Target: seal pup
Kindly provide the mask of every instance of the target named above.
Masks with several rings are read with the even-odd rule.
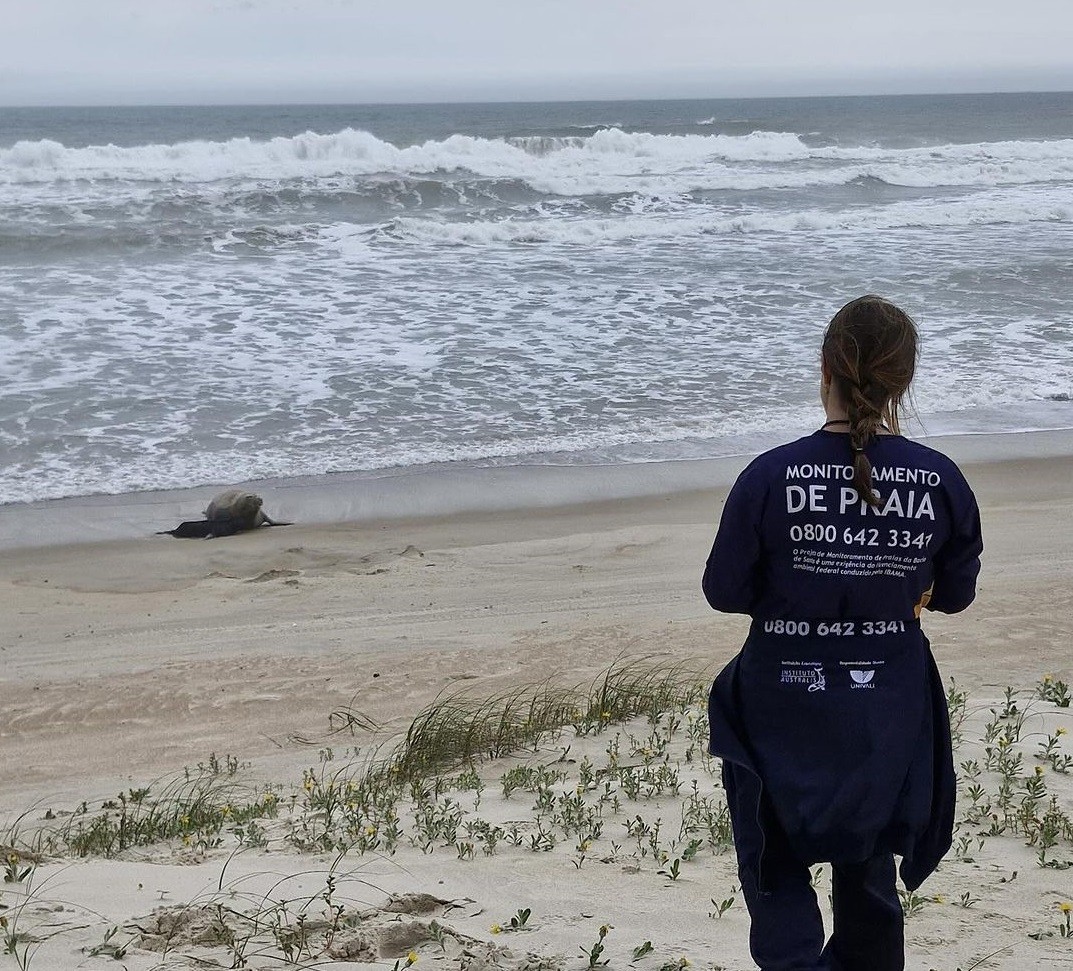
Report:
[[[263,501],[260,496],[238,489],[229,489],[215,496],[205,510],[205,520],[181,522],[176,528],[158,532],[178,538],[207,538],[230,535],[264,526],[278,526],[291,524],[272,520],[262,509]]]

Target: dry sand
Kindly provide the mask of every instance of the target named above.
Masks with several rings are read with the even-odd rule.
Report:
[[[443,690],[469,684],[481,694],[550,677],[571,684],[591,678],[621,657],[693,661],[713,673],[739,648],[747,620],[712,614],[699,593],[699,579],[721,505],[720,491],[709,490],[568,507],[386,523],[269,529],[216,541],[176,541],[167,537],[7,551],[0,566],[0,780],[0,823],[30,809],[24,829],[45,811],[96,802],[227,752],[252,763],[252,777],[294,785],[326,740],[330,712],[348,704],[393,729],[404,729],[416,712]],[[592,945],[601,922],[615,926],[606,939],[613,967],[628,964],[632,947],[651,939],[656,951],[636,965],[643,971],[685,957],[700,967],[750,968],[742,903],[713,919],[711,898],[724,899],[735,883],[731,855],[698,857],[680,881],[659,875],[650,859],[572,864],[572,847],[548,853],[506,847],[494,856],[459,862],[452,850],[345,859],[339,869],[368,882],[350,888],[364,907],[384,903],[386,893],[425,892],[464,903],[434,912],[461,935],[443,951],[414,937],[421,961],[449,966],[533,966],[538,954],[552,967],[585,967],[579,947]],[[985,516],[985,567],[976,604],[963,616],[926,618],[939,668],[969,693],[971,711],[962,758],[983,757],[977,740],[1007,684],[1029,691],[1045,673],[1073,683],[1073,459],[1062,457],[965,464]],[[981,968],[1073,967],[1073,940],[1027,935],[1056,928],[1059,902],[1073,899],[1073,870],[1041,868],[1022,839],[1006,836],[988,840],[971,862],[949,860],[920,893],[955,901],[968,891],[972,907],[930,902],[907,923],[909,968],[954,971],[1001,947],[1011,946]],[[27,918],[41,923],[44,906],[66,906],[48,919],[64,931],[33,954],[33,968],[93,967],[103,959],[84,953],[111,925],[146,917],[155,906],[210,899],[230,850],[211,850],[196,867],[181,846],[108,861],[56,861],[40,865]],[[331,859],[277,849],[244,853],[226,863],[226,883],[245,875],[262,896],[280,876],[304,885],[287,893],[316,893]],[[1073,710],[1035,703],[1031,732],[1073,729]],[[532,930],[497,937],[488,930],[523,906],[532,908]],[[131,968],[189,965],[134,947],[123,960]],[[1047,781],[1066,812],[1073,814],[1071,777],[1048,772]],[[487,797],[485,818],[508,821],[521,805]],[[20,903],[24,884],[7,884],[0,903]],[[383,946],[376,960],[389,969],[402,944]],[[491,765],[485,774],[492,790],[504,768]],[[1032,773],[1035,736],[1026,743],[1026,771]]]

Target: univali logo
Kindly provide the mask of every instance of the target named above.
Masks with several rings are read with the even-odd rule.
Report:
[[[851,670],[850,673],[853,680],[856,684],[863,685],[870,683],[874,677],[875,671],[873,670]]]

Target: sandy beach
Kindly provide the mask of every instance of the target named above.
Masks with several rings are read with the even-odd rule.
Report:
[[[348,706],[382,725],[381,738],[401,730],[441,692],[466,687],[481,695],[547,680],[570,685],[590,680],[621,659],[690,664],[711,675],[739,649],[748,620],[709,611],[698,584],[726,488],[721,486],[591,503],[419,519],[288,526],[214,541],[176,541],[164,536],[6,550],[1,565],[0,691],[0,825],[21,816],[23,837],[46,815],[96,803],[229,754],[243,764],[236,777],[301,793],[303,774],[329,745],[334,766],[367,737],[328,736],[330,714]],[[453,847],[350,854],[335,865],[363,918],[366,928],[426,922],[378,950],[301,956],[304,967],[334,959],[339,967],[415,959],[448,967],[588,967],[600,925],[611,925],[602,957],[623,968],[646,940],[653,948],[636,958],[638,967],[750,968],[743,902],[712,916],[734,892],[732,852],[704,852],[690,858],[680,878],[661,873],[682,850],[670,846],[668,862],[640,856],[627,824],[631,816],[659,817],[677,834],[681,800],[660,795],[612,814],[582,866],[572,838],[546,853],[508,845],[461,860]],[[1073,711],[1032,695],[1043,677],[1073,682],[1073,462],[1067,446],[1052,457],[1044,444],[1006,435],[959,458],[981,502],[987,547],[977,603],[963,616],[926,618],[940,670],[969,696],[958,759],[986,759],[983,738],[1008,685],[1019,692],[1024,760],[1015,784],[1022,787],[1043,766],[1047,800],[1073,815],[1072,775],[1036,758],[1041,740],[1073,725]],[[276,880],[294,879],[314,897],[333,856],[299,852],[282,840],[238,853],[232,838],[202,851],[176,844],[128,850],[117,859],[45,859],[27,879],[3,885],[0,900],[30,928],[32,968],[98,967],[90,951],[114,925],[127,968],[186,967],[199,952],[229,968],[233,953],[181,942],[162,955],[137,930],[156,907],[186,905],[238,880],[269,899]],[[1045,866],[1014,831],[978,839],[981,820],[958,831],[973,842],[926,883],[907,924],[908,968],[919,969],[1070,967],[1073,941],[1060,935],[1061,903],[1073,898],[1073,841],[1060,834]],[[497,796],[498,780],[516,759],[477,766],[489,788],[479,808],[459,794],[468,814],[530,826],[527,798]],[[598,764],[614,731],[640,737],[653,730],[643,719],[587,738],[567,734],[526,759],[550,763],[569,745],[570,773],[584,756]],[[390,894],[429,893],[445,901],[405,915],[383,907]],[[692,781],[713,796],[716,775],[682,761],[683,799]],[[428,933],[428,916],[453,929],[446,944]],[[528,907],[532,914],[519,931],[509,928],[509,917]],[[1016,438],[1020,458],[998,461]],[[1073,753],[1073,744],[1059,734],[1057,752]],[[279,950],[263,966],[280,965]]]

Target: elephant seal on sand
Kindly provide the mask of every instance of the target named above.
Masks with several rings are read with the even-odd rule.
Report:
[[[219,494],[212,499],[205,511],[205,516],[208,521],[214,523],[231,521],[236,524],[238,529],[251,529],[264,524],[273,525],[273,521],[262,511],[263,499],[258,496],[235,488]]]
[[[263,526],[291,525],[275,521],[262,511],[263,500],[259,496],[237,489],[230,489],[215,496],[205,510],[205,520],[182,522],[174,529],[159,532],[179,538],[206,538],[229,535]]]

